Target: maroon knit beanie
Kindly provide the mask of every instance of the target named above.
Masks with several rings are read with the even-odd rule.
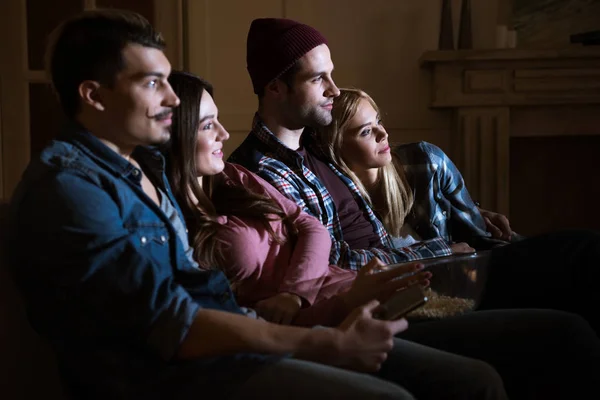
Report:
[[[260,93],[269,82],[283,74],[302,56],[314,48],[322,44],[327,44],[327,40],[315,29],[309,26],[289,19],[269,18],[262,18],[252,21],[247,38],[247,68],[253,84],[254,93]]]

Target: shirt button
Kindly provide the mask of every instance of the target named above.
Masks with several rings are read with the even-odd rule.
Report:
[[[145,245],[147,242],[147,238],[144,236],[142,236],[140,240],[141,240],[142,245]]]
[[[446,213],[448,212],[444,211],[441,213],[445,216],[448,214]]]
[[[140,172],[139,170],[135,169],[134,169],[132,173],[134,177],[135,175],[135,177],[139,176]]]
[[[228,302],[230,298],[230,296],[228,292],[225,292],[220,295],[220,301],[222,304]]]
[[[163,243],[167,241],[167,238],[163,235],[161,235],[160,238],[161,242],[163,242]]]

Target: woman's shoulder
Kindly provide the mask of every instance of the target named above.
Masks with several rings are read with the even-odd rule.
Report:
[[[227,181],[231,184],[240,185],[252,190],[253,192],[272,197],[271,189],[276,190],[269,183],[253,172],[238,164],[226,162],[223,173]]]
[[[256,182],[258,181],[258,177],[253,173],[244,167],[238,164],[228,162],[224,162],[225,166],[223,172],[226,178],[234,183],[243,185]]]

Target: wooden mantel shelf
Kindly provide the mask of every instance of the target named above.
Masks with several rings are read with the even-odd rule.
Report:
[[[531,110],[543,110],[544,115],[551,116],[567,107],[589,110],[600,104],[600,47],[584,47],[574,46],[563,49],[546,49],[542,50],[518,49],[436,51],[425,52],[420,59],[420,66],[432,72],[432,85],[431,108],[453,108],[455,116],[452,141],[453,145],[452,156],[462,171],[473,197],[479,200],[485,208],[493,209],[509,215],[509,141],[513,127],[511,116],[517,111],[527,114]],[[600,127],[600,112],[588,112],[587,118]]]
[[[560,49],[500,49],[478,50],[460,50],[454,51],[450,50],[430,51],[424,53],[419,60],[421,66],[425,66],[429,64],[460,62],[497,61],[507,61],[548,60],[583,59],[600,60],[600,46],[576,46]]]
[[[452,108],[465,106],[496,105],[520,106],[550,104],[591,104],[600,103],[600,48],[592,47],[577,47],[557,50],[537,50],[515,49],[451,51],[435,51],[426,53],[420,58],[421,66],[433,70],[433,96],[431,107]]]

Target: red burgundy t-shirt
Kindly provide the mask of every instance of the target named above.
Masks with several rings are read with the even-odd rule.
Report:
[[[347,242],[351,249],[364,249],[376,247],[380,247],[380,241],[373,229],[373,227],[360,208],[354,197],[349,189],[339,177],[330,169],[328,165],[311,154],[304,149],[302,149],[297,152],[304,157],[304,165],[315,174],[324,185],[331,195],[337,211],[341,226],[344,241]]]

